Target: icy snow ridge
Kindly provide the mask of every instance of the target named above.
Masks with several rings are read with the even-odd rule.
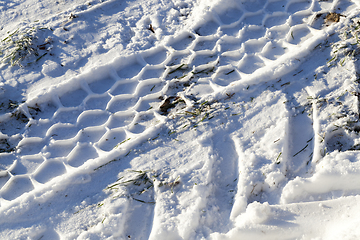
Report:
[[[119,58],[106,65],[91,70],[54,89],[50,93],[22,104],[14,113],[2,116],[6,121],[1,122],[2,144],[7,149],[17,148],[1,154],[3,168],[0,173],[0,204],[4,209],[22,197],[40,193],[56,187],[58,181],[64,181],[68,184],[89,181],[89,174],[115,159],[128,155],[133,147],[156,136],[172,114],[171,110],[179,106],[190,111],[196,104],[227,98],[231,99],[232,94],[263,82],[269,82],[287,75],[303,64],[302,60],[335,31],[337,24],[324,21],[328,12],[337,12],[349,17],[357,5],[357,1],[305,1],[221,1],[211,8],[189,29],[176,36],[168,37],[163,44],[126,58]],[[236,147],[234,152],[238,157],[236,176],[237,189],[234,195],[234,206],[230,216],[231,220],[248,222],[238,216],[245,211],[258,216],[253,218],[259,223],[265,222],[270,214],[269,205],[253,204],[247,208],[249,202],[265,200],[274,203],[288,203],[309,196],[292,186],[304,185],[301,190],[312,193],[307,180],[296,179],[285,187],[280,200],[271,195],[272,191],[281,191],[276,187],[285,185],[285,178],[291,179],[308,170],[307,165],[317,163],[322,157],[319,152],[322,148],[319,127],[323,119],[315,106],[311,117],[302,115],[290,119],[292,113],[285,104],[289,99],[286,94],[291,93],[291,89],[261,94],[246,113],[239,116],[246,130],[228,129],[229,140]],[[159,195],[159,202],[156,206],[154,224],[150,237],[154,239],[167,236],[170,232],[162,231],[166,226],[175,226],[174,222],[166,222],[159,213],[170,211]],[[187,239],[192,237],[189,231],[178,231],[172,237]],[[292,143],[302,141],[307,143],[305,148],[296,148]],[[296,129],[297,122],[306,122],[308,129]],[[258,163],[259,156],[264,159],[277,159],[267,164]],[[308,87],[308,95],[314,97],[314,106],[318,94]],[[276,84],[283,88],[291,83],[280,79]],[[260,197],[265,185],[268,189],[269,196]],[[300,140],[291,137],[289,131],[294,135],[303,134]],[[195,201],[196,207],[201,208],[203,199]],[[196,228],[193,223],[184,222],[184,226]],[[193,191],[206,193],[210,188]],[[274,118],[273,111],[279,111],[278,117]],[[216,165],[214,161],[209,153],[209,161]],[[189,218],[201,216],[190,213]],[[269,119],[266,123],[259,117]],[[211,165],[202,171],[211,170]],[[292,104],[298,100],[290,99]],[[161,190],[155,188],[155,194]],[[357,189],[354,185],[350,190]],[[245,95],[239,100],[245,100]]]

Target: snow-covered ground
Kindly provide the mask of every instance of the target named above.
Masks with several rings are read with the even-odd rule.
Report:
[[[360,218],[360,139],[359,104],[360,2],[356,0],[141,0],[124,1],[40,0],[10,1],[2,0],[0,4],[0,177],[0,239],[333,239],[358,239]]]

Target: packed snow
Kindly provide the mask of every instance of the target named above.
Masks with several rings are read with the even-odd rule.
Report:
[[[0,1],[0,239],[231,239],[359,239],[360,231],[357,227],[360,222],[360,140],[359,103],[360,5],[358,0],[134,0],[130,1],[110,0],[63,0],[53,1],[26,0],[22,1]]]

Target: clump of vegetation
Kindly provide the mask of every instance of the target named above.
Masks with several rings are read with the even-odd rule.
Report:
[[[29,120],[27,116],[20,111],[19,110],[14,112],[11,115],[11,117],[16,119],[17,121],[21,121],[23,123],[27,123]]]
[[[180,119],[184,120],[179,123],[183,126],[181,126],[180,129],[192,128],[196,128],[199,124],[207,120],[211,119],[215,116],[214,113],[216,109],[215,108],[212,104],[207,101],[200,103],[196,102],[192,108],[191,110],[180,111],[176,112],[177,115],[181,115],[184,116]]]
[[[358,59],[359,58],[360,50],[359,46],[360,46],[359,36],[360,32],[360,20],[359,18],[356,18],[352,19],[353,23],[348,25],[345,29],[343,33],[339,37],[343,40],[341,43],[335,44],[332,45],[333,50],[332,51],[332,57],[327,63],[329,67],[335,65],[337,62],[340,66],[344,66],[346,63],[346,61],[352,58]]]
[[[5,112],[11,112],[11,118],[15,118],[15,119],[20,121],[24,123],[28,122],[29,120],[28,118],[19,108],[20,105],[26,101],[17,102],[19,101],[14,101],[9,99],[9,100],[6,101],[1,103],[0,106],[0,111]],[[31,115],[35,115],[39,112],[41,111],[37,104],[36,103],[34,107],[28,106],[28,109],[31,114]]]
[[[10,99],[6,101],[1,103],[0,106],[0,110],[4,110],[8,111],[8,110],[10,111],[15,109],[19,107],[18,106],[22,103],[24,103],[24,101],[20,102],[11,100]]]
[[[162,180],[163,176],[155,171],[151,170],[130,170],[128,175],[120,178],[113,184],[107,187],[106,190],[110,190],[117,194],[116,197],[126,197],[133,200],[144,203],[151,204],[155,204],[153,193],[149,191],[154,187],[155,183],[159,187],[166,187],[170,188],[172,193],[175,186],[179,185],[180,181],[179,176],[175,181],[170,181]]]
[[[180,97],[176,97],[170,96],[169,98],[168,96],[160,107],[160,111],[164,113],[162,114],[168,114],[168,110],[177,106],[177,104],[181,103],[185,103],[185,101]],[[163,99],[162,96],[161,98]]]
[[[7,139],[0,139],[0,153],[4,153],[5,152],[9,153],[15,151],[16,149],[16,147],[13,147],[9,142]]]
[[[9,64],[12,66],[17,65],[21,66],[30,64],[39,61],[43,57],[48,54],[48,50],[50,52],[52,39],[49,37],[42,37],[42,35],[49,35],[45,33],[51,29],[46,28],[38,28],[34,27],[32,28],[18,29],[11,33],[8,32],[9,35],[2,39],[0,43],[0,56],[2,56],[1,63],[5,64]]]

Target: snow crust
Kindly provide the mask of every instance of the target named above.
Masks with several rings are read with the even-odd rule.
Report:
[[[359,113],[359,39],[360,27],[359,2],[355,0],[213,0],[85,1],[27,1],[0,2],[0,28],[2,59],[11,56],[12,46],[24,40],[23,36],[31,37],[31,43],[17,63],[11,66],[15,58],[3,61],[0,70],[0,239],[297,239],[357,239],[360,235],[358,228],[360,166]],[[329,13],[335,13],[339,20],[332,20]]]

